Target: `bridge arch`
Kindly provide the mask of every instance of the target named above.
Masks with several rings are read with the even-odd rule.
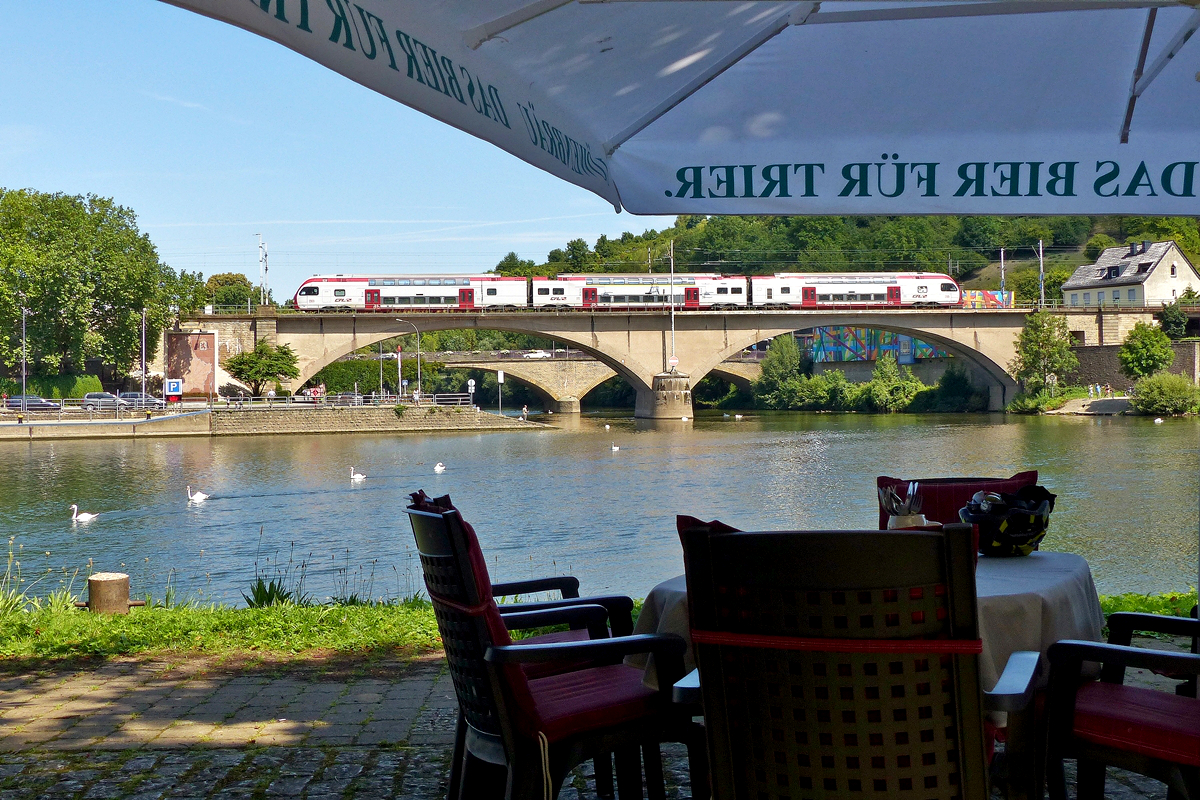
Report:
[[[469,312],[429,312],[398,317],[382,314],[289,314],[273,317],[275,340],[291,345],[299,355],[300,382],[311,378],[322,366],[355,350],[378,343],[382,339],[410,333],[414,325],[422,332],[463,329],[493,330],[535,335],[563,342],[575,350],[589,354],[638,391],[637,416],[664,417],[691,416],[691,402],[685,386],[718,368],[726,358],[761,340],[799,330],[838,325],[886,330],[911,335],[939,346],[963,360],[989,389],[991,409],[1001,409],[1016,391],[1016,383],[1006,370],[1015,353],[1014,341],[1024,322],[1025,310],[878,309],[845,311],[796,311],[676,312],[672,334],[671,315],[662,311],[606,312],[569,311]],[[685,387],[665,404],[655,391],[655,380],[666,376],[675,387]],[[267,319],[247,316],[241,322],[262,331]],[[678,379],[669,374],[672,353],[678,361]],[[237,321],[224,318],[223,326]]]

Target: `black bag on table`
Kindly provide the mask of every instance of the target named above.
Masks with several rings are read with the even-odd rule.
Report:
[[[1037,549],[1047,530],[1056,497],[1042,486],[1025,486],[1013,494],[977,492],[959,514],[961,521],[978,526],[980,551],[985,556],[1025,556]]]

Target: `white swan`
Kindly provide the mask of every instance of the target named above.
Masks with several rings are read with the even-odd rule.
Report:
[[[1157,418],[1154,420],[1154,424],[1161,424],[1163,423],[1163,419],[1161,418]]]
[[[355,472],[354,466],[350,466],[350,477],[353,482],[360,482],[366,480],[366,476],[363,474]]]
[[[99,516],[97,513],[79,512],[77,504],[73,504],[69,507],[72,511],[72,522],[88,522]]]
[[[735,420],[741,420],[745,417],[741,414],[735,414],[734,417]]]
[[[198,491],[193,493],[189,484],[186,488],[188,498],[190,503],[199,503],[208,499],[210,495]]]
[[[604,430],[608,430],[610,429],[610,425],[609,424],[605,424],[604,428],[606,429]]]
[[[620,447],[614,443],[612,443],[611,448],[612,452],[616,452],[620,450]]]
[[[725,418],[729,418],[731,415],[728,413],[723,413],[723,417]]]
[[[440,461],[435,464],[434,468],[434,472],[438,474],[442,473],[446,470],[446,466]]]

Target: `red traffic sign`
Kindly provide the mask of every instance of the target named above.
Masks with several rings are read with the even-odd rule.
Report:
[[[668,366],[674,367],[679,364],[679,360],[676,356],[672,355],[668,360]]]

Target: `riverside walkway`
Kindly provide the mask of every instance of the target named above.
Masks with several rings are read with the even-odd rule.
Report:
[[[283,662],[231,662],[214,657],[134,658],[31,669],[0,665],[0,798],[7,800],[255,800],[286,797],[307,800],[377,799],[428,800],[445,797],[456,710],[453,688],[440,653],[410,660],[344,659],[339,657]],[[1106,796],[1123,800],[1165,799],[1163,784],[1111,769]],[[668,799],[690,798],[685,750],[678,746],[663,746]],[[589,766],[578,770],[559,796],[565,800],[595,797]]]

